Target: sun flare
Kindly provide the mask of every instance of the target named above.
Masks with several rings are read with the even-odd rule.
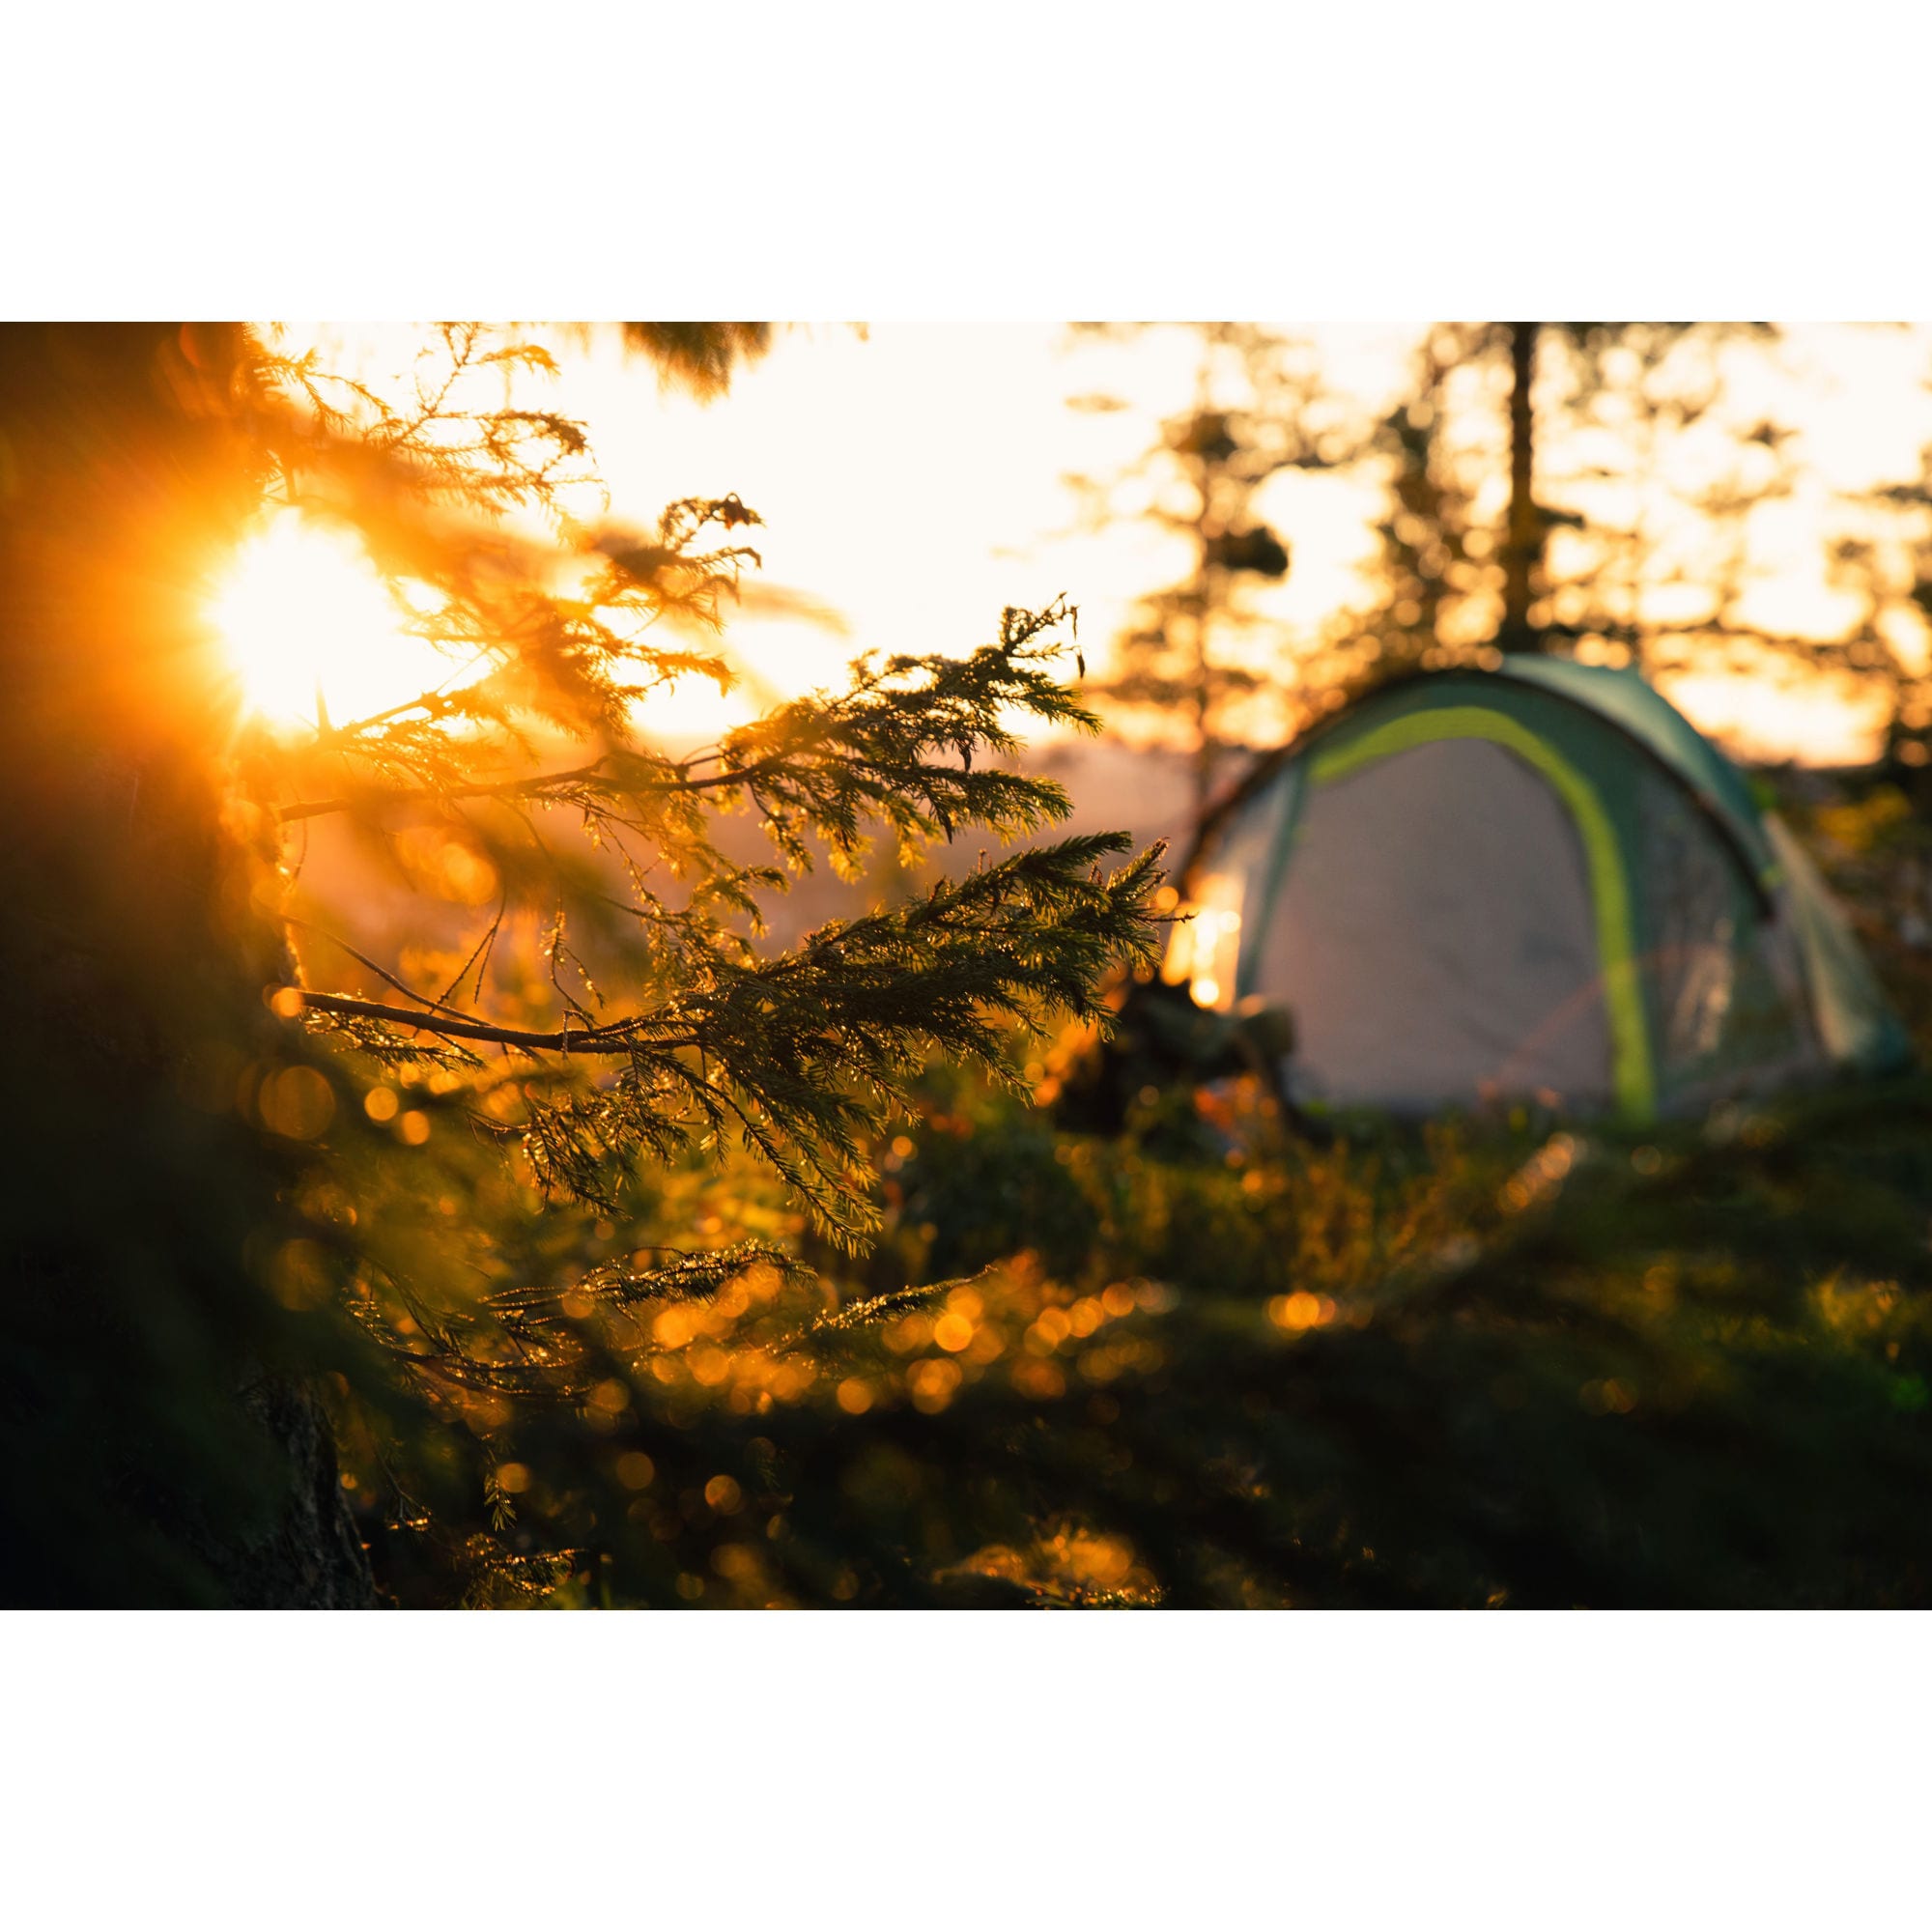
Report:
[[[318,724],[318,705],[337,724],[382,712],[451,680],[452,662],[406,629],[404,615],[363,549],[354,537],[308,522],[293,511],[284,511],[269,526],[241,545],[208,610],[249,709],[273,724]]]

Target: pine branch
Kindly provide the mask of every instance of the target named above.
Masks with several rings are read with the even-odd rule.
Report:
[[[305,1007],[319,1012],[370,1019],[440,1036],[516,1047],[534,1052],[626,1054],[631,1051],[637,1030],[649,1023],[639,1019],[593,1029],[540,1032],[504,1027],[435,1010],[420,1011],[327,993],[304,987],[296,989]],[[695,1037],[672,1037],[653,1043],[673,1047],[698,1044]]]

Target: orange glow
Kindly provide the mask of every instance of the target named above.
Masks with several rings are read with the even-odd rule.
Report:
[[[453,682],[457,668],[428,641],[408,632],[403,611],[356,540],[285,510],[239,549],[208,611],[249,709],[269,723],[284,725],[317,723],[319,699],[333,724],[345,724],[401,705],[422,693]]]
[[[1286,1295],[1271,1298],[1266,1306],[1269,1319],[1278,1326],[1292,1333],[1324,1325],[1335,1318],[1336,1304],[1329,1297],[1319,1297],[1305,1291],[1297,1291]]]
[[[327,1127],[335,1110],[334,1093],[325,1076],[312,1067],[293,1065],[264,1081],[257,1096],[257,1110],[269,1130],[287,1138],[303,1141],[316,1139]]]
[[[1746,760],[1789,758],[1824,764],[1864,762],[1878,755],[1884,740],[1887,698],[1883,691],[1860,691],[1851,682],[1820,673],[1759,677],[1717,670],[1677,674],[1659,679],[1659,687],[1699,728],[1715,737],[1727,752]]]
[[[971,1320],[957,1311],[952,1311],[941,1317],[934,1325],[933,1338],[942,1349],[954,1353],[964,1350],[971,1343],[974,1333],[974,1325]]]
[[[1190,909],[1189,916],[1173,928],[1162,977],[1170,984],[1186,982],[1191,999],[1200,1007],[1212,1009],[1232,1007],[1241,922],[1240,912],[1229,900],[1238,901],[1240,889],[1237,883],[1218,874],[1202,883],[1202,903]]]

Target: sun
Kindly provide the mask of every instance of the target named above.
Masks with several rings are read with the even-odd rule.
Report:
[[[452,680],[452,664],[427,641],[408,631],[397,602],[355,537],[284,511],[239,548],[207,611],[250,710],[273,725],[317,724],[322,705],[328,721],[339,725],[387,710]]]

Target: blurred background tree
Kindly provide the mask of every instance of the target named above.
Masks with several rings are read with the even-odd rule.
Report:
[[[1750,518],[1789,490],[1788,433],[1760,415],[1740,415],[1728,393],[1738,357],[1776,354],[1776,332],[1762,325],[1646,323],[1435,324],[1417,346],[1408,390],[1380,417],[1367,443],[1389,495],[1369,571],[1372,600],[1338,619],[1308,671],[1317,689],[1417,667],[1492,661],[1492,654],[1525,650],[1579,651],[1651,669],[1705,668],[1718,657],[1777,647],[1742,610],[1750,578]]]
[[[1321,469],[1346,463],[1353,453],[1343,411],[1325,390],[1311,348],[1257,324],[1228,322],[1180,325],[1197,342],[1193,397],[1188,407],[1161,420],[1151,445],[1110,474],[1068,477],[1082,500],[1084,526],[1092,530],[1127,519],[1183,537],[1192,554],[1185,576],[1140,598],[1131,626],[1113,641],[1109,668],[1087,687],[1113,716],[1181,720],[1193,763],[1196,808],[1205,806],[1242,702],[1293,677],[1293,668],[1278,648],[1256,657],[1251,645],[1270,625],[1254,597],[1255,588],[1283,579],[1292,567],[1290,544],[1263,518],[1260,501],[1269,481],[1284,471]],[[1103,413],[1126,407],[1118,397],[1094,392],[1071,400],[1075,410]],[[1124,326],[1097,325],[1079,333],[1122,335]]]
[[[1521,649],[1577,652],[1665,671],[1748,664],[1799,647],[1750,615],[1754,517],[1791,489],[1790,432],[1740,398],[1750,358],[1776,358],[1778,332],[1759,324],[1519,323],[1433,324],[1419,334],[1405,390],[1374,415],[1329,379],[1317,347],[1257,324],[1185,325],[1198,343],[1192,406],[1161,419],[1147,449],[1114,469],[1071,476],[1087,531],[1139,522],[1187,541],[1188,573],[1143,596],[1092,691],[1110,718],[1179,724],[1193,758],[1197,809],[1233,745],[1279,736],[1364,680]],[[1262,513],[1272,479],[1295,469],[1371,480],[1384,497],[1365,575],[1370,594],[1301,638],[1268,610],[1265,591],[1290,569],[1293,512]],[[1119,395],[1076,395],[1071,407],[1094,414],[1126,408]],[[1115,325],[1076,330],[1075,343],[1127,339],[1139,332]]]
[[[1833,583],[1852,598],[1854,607],[1839,635],[1822,644],[1813,643],[1804,655],[1880,694],[1886,721],[1885,758],[1893,776],[1921,803],[1932,790],[1932,444],[1919,451],[1918,473],[1885,479],[1844,497],[1831,553]]]

